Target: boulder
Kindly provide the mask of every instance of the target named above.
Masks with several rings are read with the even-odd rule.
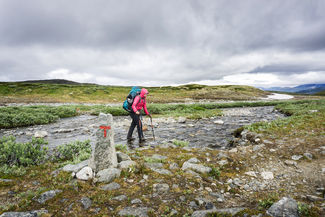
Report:
[[[95,147],[93,150],[92,155],[89,161],[89,167],[91,167],[92,168],[94,172],[96,172],[107,169],[108,168],[117,167],[117,156],[114,143],[114,137],[113,118],[111,114],[106,114],[100,113],[98,120],[96,135],[96,140]]]
[[[136,162],[131,160],[126,160],[128,161],[123,161],[119,163],[118,164],[118,168],[123,169],[127,169],[131,167],[136,165]]]
[[[126,154],[122,152],[117,152],[116,155],[117,153],[117,157],[118,163],[119,163],[123,161],[127,161],[132,159]]]
[[[46,214],[49,212],[46,210],[33,210],[35,211],[21,212],[6,212],[0,215],[0,217],[37,217],[43,215],[41,214]]]
[[[289,217],[299,217],[298,212],[298,206],[297,202],[293,199],[291,198],[283,197],[282,199],[275,203],[267,210],[267,214],[272,216],[275,217],[280,217],[284,216]]]
[[[77,179],[84,180],[85,180],[85,181],[93,178],[93,172],[91,168],[87,166],[88,167],[85,167],[82,169],[77,173],[76,174]]]
[[[209,167],[204,166],[200,164],[196,164],[187,162],[185,162],[182,167],[182,170],[187,170],[189,169],[202,174],[211,172],[212,169]]]
[[[148,213],[150,209],[146,207],[137,207],[139,208],[131,207],[127,207],[125,208],[120,211],[119,211],[118,215],[121,216],[126,216],[143,217],[147,217],[148,215]]]
[[[88,166],[89,160],[84,160],[86,161],[83,161],[79,163],[74,165],[70,164],[67,165],[62,168],[63,171],[69,172],[73,172],[77,173],[78,172],[83,168],[87,166]]]
[[[97,177],[97,181],[100,182],[104,182],[108,183],[114,180],[114,179],[119,177],[121,172],[121,170],[120,169],[112,168],[107,168],[109,169],[105,169],[98,172],[96,176]]]
[[[37,131],[34,133],[34,137],[37,138],[43,138],[48,136],[48,135],[47,131]]]
[[[57,194],[62,192],[62,190],[50,190],[52,191],[48,191],[41,194],[38,198],[34,197],[33,200],[39,202],[37,203],[43,204],[47,201],[55,197]]]
[[[120,187],[121,186],[117,183],[113,182],[114,183],[111,183],[101,187],[102,190],[110,191],[119,189]]]

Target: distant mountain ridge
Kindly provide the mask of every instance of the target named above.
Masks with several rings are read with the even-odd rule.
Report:
[[[263,90],[270,91],[274,91],[289,92],[294,93],[311,94],[315,94],[324,90],[325,90],[325,84],[304,84],[294,87],[277,87],[263,88]]]
[[[46,80],[31,80],[16,82],[19,83],[34,83],[51,84],[73,84],[77,85],[82,83],[80,83],[68,80],[62,79],[48,79]]]

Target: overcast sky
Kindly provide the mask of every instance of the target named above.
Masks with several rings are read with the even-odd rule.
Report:
[[[292,86],[309,83],[325,83],[325,0],[319,0],[167,0],[55,0],[51,1],[37,0],[0,0],[0,81],[16,81],[42,79],[65,79],[81,82],[88,82],[107,85],[138,85],[153,86],[197,83],[213,85],[224,84],[242,84],[260,87],[281,86]]]

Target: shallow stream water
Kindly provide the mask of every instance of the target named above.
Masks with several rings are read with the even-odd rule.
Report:
[[[153,120],[155,139],[155,143],[153,140],[152,127],[148,126],[148,131],[144,131],[144,135],[147,139],[146,143],[151,145],[160,144],[171,141],[175,139],[189,142],[189,147],[201,147],[224,148],[233,137],[232,135],[233,131],[242,126],[261,121],[271,121],[280,118],[284,118],[284,115],[274,110],[271,105],[266,107],[232,108],[223,109],[223,116],[208,119],[179,121],[171,118],[154,118]],[[95,136],[97,116],[85,115],[61,119],[54,123],[46,125],[41,125],[28,127],[9,129],[0,129],[0,137],[7,135],[12,135],[16,137],[17,141],[22,142],[30,141],[36,131],[46,131],[48,135],[45,139],[49,144],[49,148],[51,149],[59,145],[69,143],[77,140],[82,141],[89,139],[93,142],[96,140]],[[114,117],[114,130],[115,134],[114,138],[115,144],[127,144],[126,137],[129,126],[131,122],[131,118],[127,116],[122,117]],[[136,147],[138,144],[136,128],[133,135],[136,139],[132,144]],[[144,126],[150,124],[149,118],[143,117]]]

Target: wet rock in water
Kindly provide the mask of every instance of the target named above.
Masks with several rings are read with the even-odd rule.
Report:
[[[192,217],[204,217],[208,215],[209,214],[217,213],[220,214],[230,214],[231,216],[235,215],[246,208],[235,208],[219,209],[215,209],[205,210],[197,211],[193,212]]]
[[[118,164],[118,168],[123,169],[127,169],[136,165],[136,162],[131,160],[126,160],[128,161],[123,161],[119,163]]]
[[[87,197],[83,197],[80,201],[82,205],[85,210],[89,209],[92,203],[92,201]]]
[[[178,119],[178,123],[186,123],[186,119],[187,121],[186,117],[179,117]]]
[[[110,191],[120,189],[120,185],[117,183],[113,182],[113,183],[108,184],[101,187],[102,190]]]
[[[87,166],[88,167],[85,167],[82,169],[77,173],[76,174],[77,179],[83,180],[87,181],[85,180],[89,180],[93,178],[93,172],[91,168]]]
[[[224,123],[224,121],[220,120],[216,120],[212,122],[216,123],[214,124],[223,125]]]
[[[48,136],[48,133],[45,131],[37,131],[34,133],[34,137],[37,138],[43,138]]]
[[[298,217],[298,206],[297,202],[293,199],[291,198],[283,197],[282,199],[275,203],[268,209],[266,213],[274,217],[280,217],[284,216],[291,217]]]
[[[150,209],[146,207],[137,207],[139,208],[131,207],[127,207],[125,208],[120,211],[119,211],[118,215],[121,216],[128,216],[143,217],[147,217],[148,215],[148,211],[149,213]]]
[[[62,168],[63,171],[69,172],[73,172],[77,173],[78,172],[83,168],[87,166],[88,166],[89,161],[88,160],[84,160],[86,161],[83,161],[79,163],[74,165],[70,164],[67,165]]]
[[[95,172],[107,169],[108,168],[117,167],[117,157],[114,142],[113,118],[111,114],[106,114],[100,113],[98,120],[97,126],[96,137],[97,140],[95,144],[95,148],[93,150],[91,158],[89,162],[89,168],[90,166],[93,170]]]
[[[36,211],[20,212],[6,212],[0,215],[0,217],[37,217],[43,215],[41,214],[46,214],[49,212],[46,210],[34,210]]]
[[[97,179],[96,181],[100,182],[104,182],[108,183],[112,181],[116,178],[120,177],[121,170],[120,170],[116,168],[107,168],[109,169],[105,169],[100,171],[96,174]]]
[[[127,161],[132,159],[126,154],[122,152],[117,152],[116,155],[117,153],[117,157],[118,163],[119,163],[123,161]]]
[[[52,191],[48,191],[41,194],[38,198],[34,197],[33,200],[39,202],[37,203],[43,204],[47,201],[55,197],[56,195],[57,194],[62,192],[62,190],[50,190]]]

